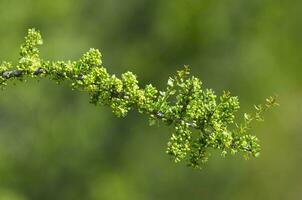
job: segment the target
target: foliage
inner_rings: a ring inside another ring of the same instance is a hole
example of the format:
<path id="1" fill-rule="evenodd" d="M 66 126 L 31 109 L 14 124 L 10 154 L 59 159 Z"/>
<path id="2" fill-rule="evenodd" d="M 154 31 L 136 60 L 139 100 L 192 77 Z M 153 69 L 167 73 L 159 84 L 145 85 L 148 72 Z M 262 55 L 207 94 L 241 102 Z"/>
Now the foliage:
<path id="1" fill-rule="evenodd" d="M 219 97 L 210 89 L 203 89 L 201 81 L 197 78 L 193 76 L 189 77 L 189 68 L 187 65 L 174 76 L 169 78 L 165 91 L 160 91 L 150 84 L 142 88 L 139 87 L 137 77 L 131 72 L 126 72 L 119 78 L 114 75 L 110 75 L 102 65 L 101 54 L 98 49 L 91 49 L 86 53 L 77 61 L 50 61 L 40 58 L 38 46 L 42 44 L 42 38 L 39 32 L 34 29 L 30 29 L 24 43 L 21 46 L 19 62 L 15 68 L 12 63 L 4 62 L 0 65 L 0 85 L 3 89 L 9 80 L 15 79 L 23 81 L 26 77 L 37 78 L 48 78 L 57 82 L 67 81 L 71 82 L 72 88 L 90 93 L 90 102 L 96 105 L 100 104 L 110 106 L 117 117 L 125 117 L 131 109 L 136 109 L 141 113 L 149 115 L 150 126 L 162 122 L 167 125 L 173 127 L 174 131 L 168 143 L 166 152 L 173 157 L 175 162 L 185 161 L 190 166 L 198 168 L 208 160 L 209 153 L 209 149 L 221 149 L 223 157 L 229 152 L 232 154 L 239 152 L 243 152 L 248 157 L 252 156 L 256 157 L 259 155 L 260 147 L 257 137 L 249 134 L 252 120 L 263 121 L 262 113 L 277 104 L 275 98 L 271 97 L 267 99 L 265 104 L 255 106 L 256 110 L 254 114 L 244 114 L 243 122 L 239 123 L 235 122 L 235 115 L 240 107 L 239 102 L 237 97 L 231 96 L 229 92 L 225 92 Z"/>

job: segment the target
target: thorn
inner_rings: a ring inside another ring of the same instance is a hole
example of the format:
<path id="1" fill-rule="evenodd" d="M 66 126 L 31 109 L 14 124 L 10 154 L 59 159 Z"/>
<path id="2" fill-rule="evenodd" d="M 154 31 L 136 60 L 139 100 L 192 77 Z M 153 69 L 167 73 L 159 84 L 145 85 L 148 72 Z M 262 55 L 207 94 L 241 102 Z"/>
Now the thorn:
<path id="1" fill-rule="evenodd" d="M 42 74 L 44 71 L 42 68 L 38 68 L 37 70 L 34 70 L 36 71 L 32 74 L 37 75 Z"/>
<path id="2" fill-rule="evenodd" d="M 78 80 L 83 80 L 84 78 L 84 74 L 83 76 L 82 74 L 78 76 L 77 79 Z"/>

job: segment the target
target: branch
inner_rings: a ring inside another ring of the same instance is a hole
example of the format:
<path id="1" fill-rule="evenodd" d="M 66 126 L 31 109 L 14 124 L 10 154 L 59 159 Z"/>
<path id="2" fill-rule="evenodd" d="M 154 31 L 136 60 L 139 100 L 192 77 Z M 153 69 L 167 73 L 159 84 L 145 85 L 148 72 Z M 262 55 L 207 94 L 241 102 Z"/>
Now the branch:
<path id="1" fill-rule="evenodd" d="M 42 39 L 40 33 L 34 29 L 30 29 L 24 43 L 21 46 L 19 63 L 14 67 L 12 63 L 4 62 L 0 65 L 0 87 L 4 88 L 10 80 L 23 80 L 27 78 L 47 78 L 57 82 L 66 81 L 70 82 L 73 89 L 77 89 L 84 92 L 88 92 L 90 96 L 90 102 L 96 105 L 106 105 L 112 107 L 113 113 L 120 117 L 125 117 L 131 109 L 136 109 L 141 113 L 148 115 L 150 125 L 156 124 L 161 121 L 168 126 L 173 127 L 174 131 L 167 145 L 167 153 L 172 156 L 175 162 L 186 161 L 187 165 L 198 168 L 208 160 L 208 153 L 209 149 L 218 149 L 222 151 L 222 155 L 229 153 L 243 152 L 248 156 L 258 156 L 260 149 L 259 142 L 256 136 L 246 134 L 250 129 L 250 124 L 254 119 L 259 121 L 263 112 L 277 104 L 273 98 L 270 98 L 264 106 L 260 105 L 257 106 L 255 115 L 244 114 L 244 121 L 238 125 L 235 121 L 235 115 L 239 108 L 239 102 L 237 97 L 231 96 L 229 92 L 225 92 L 219 97 L 210 89 L 204 89 L 201 82 L 198 78 L 189 76 L 189 68 L 186 66 L 175 75 L 169 78 L 165 91 L 160 91 L 150 84 L 140 89 L 136 76 L 131 72 L 123 73 L 119 79 L 114 75 L 110 75 L 102 65 L 101 54 L 97 49 L 91 49 L 86 53 L 77 61 L 48 61 L 40 58 L 37 46 L 42 44 Z M 234 124 L 237 128 L 231 129 Z"/>

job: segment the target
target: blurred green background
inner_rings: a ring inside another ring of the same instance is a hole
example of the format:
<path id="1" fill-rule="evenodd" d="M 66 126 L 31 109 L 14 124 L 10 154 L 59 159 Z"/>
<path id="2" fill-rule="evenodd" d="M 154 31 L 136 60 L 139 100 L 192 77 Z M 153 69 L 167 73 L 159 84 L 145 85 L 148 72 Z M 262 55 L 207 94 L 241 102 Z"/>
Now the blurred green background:
<path id="1" fill-rule="evenodd" d="M 11 85 L 0 93 L 0 200 L 143 200 L 177 200 L 188 199 L 193 200 L 209 200 L 302 199 L 302 139 L 301 128 L 302 108 L 300 104 L 302 96 L 302 1 L 256 0 L 251 1 L 233 0 L 220 1 L 202 0 L 123 0 L 54 0 L 50 1 L 28 0 L 0 0 L 0 60 L 17 61 L 19 48 L 28 28 L 34 27 L 41 30 L 44 40 L 41 52 L 43 58 L 54 60 L 77 59 L 91 47 L 99 48 L 103 55 L 103 62 L 110 73 L 119 74 L 128 70 L 137 74 L 141 85 L 151 83 L 159 88 L 164 89 L 167 79 L 185 64 L 191 65 L 192 75 L 199 77 L 206 87 L 213 88 L 220 94 L 224 90 L 229 90 L 241 100 L 242 112 L 251 110 L 253 105 L 262 102 L 267 96 L 277 94 L 281 106 L 266 115 L 266 121 L 255 126 L 254 133 L 261 139 L 262 153 L 259 158 L 247 161 L 239 156 L 221 158 L 218 153 L 213 155 L 207 165 L 200 171 L 173 164 L 164 152 L 166 143 L 171 133 L 168 127 L 148 127 L 147 116 L 141 116 L 136 112 L 132 112 L 124 119 L 116 118 L 107 107 L 96 107 L 88 103 L 88 95 L 75 91 L 71 91 L 67 84 L 59 86 L 50 81 L 42 80 L 39 85 L 34 81 L 30 81 L 26 84 Z"/>

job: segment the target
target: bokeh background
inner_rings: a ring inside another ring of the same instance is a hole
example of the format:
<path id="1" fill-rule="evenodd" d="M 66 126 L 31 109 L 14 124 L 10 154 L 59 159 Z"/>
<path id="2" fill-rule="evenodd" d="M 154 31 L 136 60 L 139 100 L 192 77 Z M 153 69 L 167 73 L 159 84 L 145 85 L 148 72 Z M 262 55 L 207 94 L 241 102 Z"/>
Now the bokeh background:
<path id="1" fill-rule="evenodd" d="M 233 0 L 220 1 L 204 0 L 56 0 L 49 1 L 31 0 L 0 0 L 0 60 L 17 61 L 19 48 L 28 28 L 34 27 L 41 30 L 44 40 L 41 52 L 43 58 L 55 60 L 77 59 L 91 47 L 99 48 L 103 55 L 103 62 L 110 73 L 120 74 L 128 70 L 136 73 L 142 87 L 145 83 L 151 83 L 159 88 L 164 89 L 167 79 L 185 64 L 191 65 L 192 75 L 199 77 L 206 87 L 213 88 L 219 95 L 224 90 L 229 90 L 241 100 L 242 112 L 250 111 L 254 104 L 261 103 L 267 96 L 277 94 L 281 106 L 266 115 L 266 122 L 255 125 L 254 132 L 261 140 L 262 152 L 259 158 L 247 161 L 239 156 L 221 158 L 219 153 L 214 153 L 207 165 L 200 171 L 174 164 L 164 152 L 171 130 L 166 127 L 148 127 L 147 116 L 141 116 L 136 112 L 132 112 L 124 119 L 116 118 L 107 107 L 96 107 L 88 103 L 88 95 L 75 91 L 71 91 L 67 83 L 59 86 L 50 81 L 30 81 L 25 84 L 11 85 L 0 93 L 0 200 L 153 200 L 212 199 L 210 200 L 302 199 L 302 139 L 301 128 L 302 108 L 301 104 L 302 94 L 302 1 L 256 0 L 251 1 Z"/>

